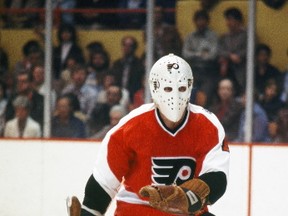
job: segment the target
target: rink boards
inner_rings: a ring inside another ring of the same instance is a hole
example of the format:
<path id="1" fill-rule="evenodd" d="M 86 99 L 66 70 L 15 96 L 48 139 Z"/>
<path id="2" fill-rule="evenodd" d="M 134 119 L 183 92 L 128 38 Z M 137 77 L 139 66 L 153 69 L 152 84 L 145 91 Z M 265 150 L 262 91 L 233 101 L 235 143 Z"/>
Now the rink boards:
<path id="1" fill-rule="evenodd" d="M 68 195 L 77 195 L 82 201 L 85 184 L 92 171 L 92 170 L 99 146 L 99 142 L 87 141 L 27 140 L 1 140 L 0 141 L 0 216 L 66 216 L 65 200 Z M 256 145 L 230 144 L 231 160 L 229 182 L 226 194 L 215 204 L 209 208 L 216 216 L 252 216 L 275 215 L 286 215 L 288 211 L 287 185 L 288 177 L 286 170 L 288 166 L 288 145 Z M 111 216 L 115 207 L 115 202 L 113 202 L 106 215 Z"/>

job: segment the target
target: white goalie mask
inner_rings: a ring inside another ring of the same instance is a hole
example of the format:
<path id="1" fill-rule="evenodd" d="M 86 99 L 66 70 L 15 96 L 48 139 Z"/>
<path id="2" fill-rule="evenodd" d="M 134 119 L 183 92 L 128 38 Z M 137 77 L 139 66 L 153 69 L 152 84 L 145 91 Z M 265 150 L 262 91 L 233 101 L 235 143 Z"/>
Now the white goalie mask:
<path id="1" fill-rule="evenodd" d="M 159 59 L 153 66 L 150 72 L 149 79 L 150 89 L 153 101 L 159 109 L 162 114 L 168 119 L 173 122 L 179 121 L 183 115 L 186 109 L 189 102 L 193 84 L 193 76 L 191 68 L 187 62 L 183 59 L 173 54 L 169 54 Z"/>

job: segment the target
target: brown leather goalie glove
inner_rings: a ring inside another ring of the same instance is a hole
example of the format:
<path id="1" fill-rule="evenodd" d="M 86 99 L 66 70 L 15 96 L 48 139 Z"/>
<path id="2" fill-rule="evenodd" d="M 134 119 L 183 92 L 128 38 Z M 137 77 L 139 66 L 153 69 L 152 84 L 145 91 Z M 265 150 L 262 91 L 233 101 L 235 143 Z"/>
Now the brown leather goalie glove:
<path id="1" fill-rule="evenodd" d="M 68 216 L 80 216 L 81 208 L 81 204 L 79 200 L 76 196 L 71 196 L 73 197 L 67 197 L 66 202 L 66 204 Z"/>
<path id="2" fill-rule="evenodd" d="M 207 198 L 210 192 L 209 186 L 203 181 L 199 179 L 192 179 L 179 186 L 175 185 L 157 185 L 159 186 L 149 185 L 141 188 L 139 192 L 142 197 L 147 197 L 149 200 L 149 204 L 153 207 L 161 211 L 176 214 L 184 214 L 193 215 L 200 211 L 205 204 L 206 204 Z"/>

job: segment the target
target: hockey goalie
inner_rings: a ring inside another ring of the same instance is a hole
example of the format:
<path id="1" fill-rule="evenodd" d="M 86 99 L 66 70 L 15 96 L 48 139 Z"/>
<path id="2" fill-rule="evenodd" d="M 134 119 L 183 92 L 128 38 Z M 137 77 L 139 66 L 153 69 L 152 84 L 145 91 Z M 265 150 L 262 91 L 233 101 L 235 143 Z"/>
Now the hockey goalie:
<path id="1" fill-rule="evenodd" d="M 114 215 L 121 216 L 154 216 L 183 215 L 205 216 L 214 215 L 208 211 L 207 205 L 214 204 L 226 191 L 229 163 L 229 149 L 224 139 L 225 135 L 224 129 L 215 115 L 201 107 L 190 103 L 190 97 L 193 86 L 193 76 L 191 67 L 185 60 L 173 54 L 170 54 L 159 59 L 153 66 L 149 75 L 149 84 L 153 102 L 145 104 L 129 113 L 113 128 L 108 132 L 101 145 L 92 174 L 86 183 L 84 200 L 80 202 L 76 197 L 68 200 L 70 216 L 87 216 L 104 215 L 111 201 L 115 196 L 117 204 Z"/>

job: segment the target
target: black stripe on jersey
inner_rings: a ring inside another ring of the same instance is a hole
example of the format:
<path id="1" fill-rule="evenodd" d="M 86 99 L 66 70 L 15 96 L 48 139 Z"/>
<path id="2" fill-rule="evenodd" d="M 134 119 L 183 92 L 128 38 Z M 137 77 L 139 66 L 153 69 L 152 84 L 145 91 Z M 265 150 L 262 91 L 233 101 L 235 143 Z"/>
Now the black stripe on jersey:
<path id="1" fill-rule="evenodd" d="M 225 173 L 220 171 L 218 172 L 212 172 L 206 173 L 200 176 L 199 179 L 203 180 L 210 188 L 209 201 L 210 204 L 212 204 L 216 202 L 225 192 L 227 185 L 227 181 Z"/>
<path id="2" fill-rule="evenodd" d="M 168 131 L 173 134 L 175 134 L 178 130 L 178 129 L 182 127 L 182 126 L 186 120 L 188 113 L 188 111 L 185 111 L 185 115 L 182 121 L 176 128 L 172 129 L 168 128 L 165 124 L 161 117 L 159 109 L 157 109 L 157 114 L 159 119 L 161 123 L 167 131 Z"/>
<path id="3" fill-rule="evenodd" d="M 99 184 L 92 175 L 91 175 L 86 185 L 85 190 L 85 196 L 82 204 L 89 208 L 101 212 L 99 213 L 104 214 L 106 211 L 111 201 L 111 198 L 106 192 Z"/>

